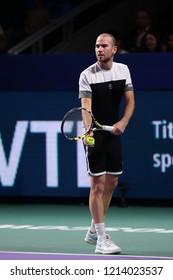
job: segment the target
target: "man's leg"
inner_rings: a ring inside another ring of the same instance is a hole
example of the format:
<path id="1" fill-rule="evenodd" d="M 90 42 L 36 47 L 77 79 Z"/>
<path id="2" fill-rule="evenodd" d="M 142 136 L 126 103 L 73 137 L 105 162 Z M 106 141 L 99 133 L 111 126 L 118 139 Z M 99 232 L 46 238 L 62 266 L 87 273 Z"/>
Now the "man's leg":
<path id="1" fill-rule="evenodd" d="M 96 244 L 98 237 L 97 233 L 96 232 L 95 223 L 97 223 L 102 229 L 102 234 L 105 235 L 106 235 L 105 231 L 104 222 L 104 210 L 103 199 L 104 187 L 105 183 L 106 175 L 101 175 L 103 176 L 91 176 L 90 178 L 91 184 L 89 200 L 89 207 L 91 214 L 92 218 L 91 225 L 85 237 L 85 241 L 90 244 Z"/>
<path id="2" fill-rule="evenodd" d="M 92 176 L 90 177 L 91 185 L 89 200 L 89 206 L 92 217 L 94 221 L 94 223 L 103 223 L 104 221 L 104 211 L 103 196 L 105 187 L 106 179 L 106 175 L 103 175 L 99 176 Z"/>
<path id="3" fill-rule="evenodd" d="M 106 174 L 105 185 L 103 196 L 104 213 L 104 215 L 107 211 L 109 207 L 114 191 L 118 184 L 118 176 L 113 175 L 109 174 Z"/>
<path id="4" fill-rule="evenodd" d="M 108 209 L 112 198 L 113 193 L 118 183 L 118 176 L 108 174 L 97 177 L 91 177 L 91 186 L 89 202 L 90 209 L 92 216 L 94 216 L 96 221 L 99 223 L 100 222 L 104 222 L 104 216 Z M 93 239 L 92 241 L 92 236 L 89 237 L 89 240 L 86 239 L 85 241 L 94 245 L 96 241 L 95 230 L 94 220 L 92 218 L 91 225 L 89 231 L 89 233 L 93 234 L 94 241 Z M 97 186 L 102 185 L 100 189 L 96 187 L 95 188 L 96 184 Z M 96 218 L 96 214 L 98 213 L 99 211 L 99 213 Z M 99 196 L 96 199 L 95 196 Z"/>
<path id="5" fill-rule="evenodd" d="M 121 249 L 109 239 L 108 235 L 106 235 L 106 231 L 104 221 L 104 215 L 108 208 L 112 197 L 113 192 L 117 184 L 117 177 L 112 175 L 101 175 L 103 176 L 91 177 L 91 188 L 90 192 L 89 205 L 92 217 L 94 222 L 96 233 L 94 236 L 97 236 L 96 250 L 94 251 L 97 253 L 107 254 L 111 254 L 120 253 Z M 87 235 L 91 236 L 88 232 Z"/>

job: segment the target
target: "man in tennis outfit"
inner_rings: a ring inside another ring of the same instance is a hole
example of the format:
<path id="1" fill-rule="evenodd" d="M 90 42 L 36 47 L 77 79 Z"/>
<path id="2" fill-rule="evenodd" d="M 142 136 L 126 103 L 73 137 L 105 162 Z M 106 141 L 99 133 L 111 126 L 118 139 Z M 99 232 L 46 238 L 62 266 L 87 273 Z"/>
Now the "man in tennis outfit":
<path id="1" fill-rule="evenodd" d="M 117 51 L 116 40 L 110 33 L 103 33 L 96 38 L 95 51 L 97 62 L 87 68 L 80 74 L 79 83 L 79 97 L 81 101 L 81 106 L 91 111 L 95 117 L 97 121 L 101 124 L 113 126 L 112 132 L 102 131 L 98 131 L 94 132 L 95 143 L 94 147 L 88 147 L 84 139 L 88 175 L 90 175 L 90 181 L 91 185 L 89 199 L 89 207 L 92 218 L 91 225 L 85 237 L 85 241 L 90 244 L 96 244 L 95 253 L 106 254 L 117 254 L 121 252 L 121 248 L 116 245 L 109 237 L 106 233 L 105 222 L 105 215 L 109 207 L 113 193 L 118 183 L 118 176 L 123 173 L 121 147 L 121 141 L 120 136 L 125 130 L 134 112 L 135 102 L 133 87 L 130 72 L 127 65 L 114 62 L 114 56 Z M 124 110 L 120 119 L 119 117 L 119 108 L 122 98 L 124 98 Z"/>

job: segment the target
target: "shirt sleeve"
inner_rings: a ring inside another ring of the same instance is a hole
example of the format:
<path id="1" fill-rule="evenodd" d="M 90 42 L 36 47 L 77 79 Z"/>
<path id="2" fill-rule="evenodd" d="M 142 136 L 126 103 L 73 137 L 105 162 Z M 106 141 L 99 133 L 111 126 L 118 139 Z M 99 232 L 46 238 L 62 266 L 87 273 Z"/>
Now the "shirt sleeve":
<path id="1" fill-rule="evenodd" d="M 132 91 L 133 90 L 133 86 L 130 72 L 128 67 L 126 65 L 126 78 L 125 91 Z"/>
<path id="2" fill-rule="evenodd" d="M 82 72 L 79 79 L 79 98 L 92 98 L 92 92 L 89 82 L 85 73 L 83 72 Z"/>

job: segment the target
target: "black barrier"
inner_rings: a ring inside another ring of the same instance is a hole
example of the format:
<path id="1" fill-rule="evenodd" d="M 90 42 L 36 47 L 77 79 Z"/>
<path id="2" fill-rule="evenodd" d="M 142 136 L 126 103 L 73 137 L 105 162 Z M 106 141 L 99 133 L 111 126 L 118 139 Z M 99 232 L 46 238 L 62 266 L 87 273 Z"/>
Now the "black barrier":
<path id="1" fill-rule="evenodd" d="M 86 67 L 95 62 L 95 55 L 91 54 L 62 54 L 58 55 L 24 55 L 12 56 L 0 55 L 0 90 L 78 90 L 78 80 L 80 72 Z M 173 53 L 169 53 L 139 54 L 130 53 L 128 54 L 117 54 L 114 59 L 118 62 L 128 64 L 132 75 L 134 85 L 136 90 L 157 90 L 173 89 L 173 83 L 172 75 L 173 71 Z"/>

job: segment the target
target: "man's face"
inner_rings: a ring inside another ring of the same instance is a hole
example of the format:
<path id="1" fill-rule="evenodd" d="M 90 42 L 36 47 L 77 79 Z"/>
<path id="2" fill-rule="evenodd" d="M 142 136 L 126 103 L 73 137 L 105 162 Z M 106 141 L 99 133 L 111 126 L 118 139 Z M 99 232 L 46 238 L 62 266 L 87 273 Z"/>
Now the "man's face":
<path id="1" fill-rule="evenodd" d="M 117 49 L 116 46 L 114 46 L 112 42 L 111 37 L 107 36 L 99 36 L 96 41 L 95 47 L 95 51 L 97 59 L 99 62 L 103 62 L 105 63 L 113 60 L 113 57 L 116 52 Z"/>

